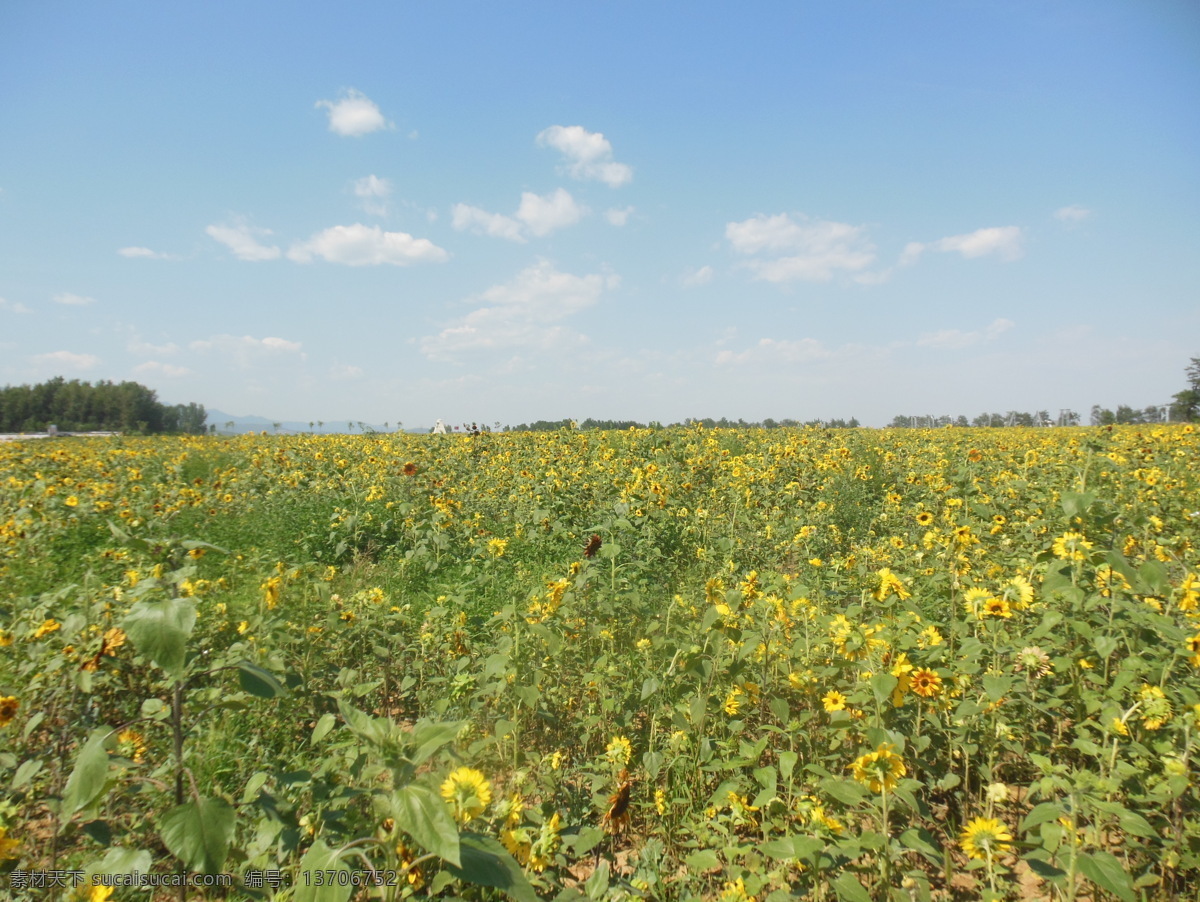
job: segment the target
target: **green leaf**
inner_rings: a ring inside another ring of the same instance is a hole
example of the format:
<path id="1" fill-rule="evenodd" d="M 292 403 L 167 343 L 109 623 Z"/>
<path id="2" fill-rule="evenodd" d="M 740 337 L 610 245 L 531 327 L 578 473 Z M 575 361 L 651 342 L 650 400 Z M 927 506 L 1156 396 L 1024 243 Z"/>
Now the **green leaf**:
<path id="1" fill-rule="evenodd" d="M 608 862 L 604 859 L 595 869 L 592 874 L 586 881 L 584 887 L 587 898 L 593 900 L 603 900 L 608 890 L 610 879 L 610 872 Z"/>
<path id="2" fill-rule="evenodd" d="M 1061 502 L 1064 512 L 1069 520 L 1084 514 L 1096 499 L 1095 493 L 1088 492 L 1084 493 L 1066 492 L 1061 495 Z"/>
<path id="3" fill-rule="evenodd" d="M 1136 897 L 1130 876 L 1115 856 L 1105 851 L 1096 851 L 1089 853 L 1081 853 L 1077 859 L 1077 865 L 1080 872 L 1099 887 L 1116 895 L 1126 902 L 1136 902 Z"/>
<path id="4" fill-rule="evenodd" d="M 1049 863 L 1031 855 L 1025 859 L 1031 871 L 1033 872 L 1044 880 L 1056 882 L 1066 877 L 1067 872 Z"/>
<path id="5" fill-rule="evenodd" d="M 430 788 L 417 784 L 410 784 L 392 793 L 390 801 L 392 814 L 397 826 L 413 837 L 422 847 L 455 866 L 461 866 L 460 839 L 458 829 L 444 800 Z"/>
<path id="6" fill-rule="evenodd" d="M 920 853 L 937 866 L 943 865 L 943 858 L 942 851 L 934 845 L 935 840 L 927 831 L 916 828 L 910 828 L 902 833 L 899 838 L 901 844 L 906 848 L 914 850 Z"/>
<path id="7" fill-rule="evenodd" d="M 785 780 L 789 780 L 798 761 L 798 757 L 797 752 L 790 751 L 783 751 L 779 753 L 779 769 L 780 773 Z"/>
<path id="8" fill-rule="evenodd" d="M 91 804 L 103 790 L 109 772 L 109 760 L 105 744 L 114 732 L 111 728 L 104 726 L 93 731 L 77 756 L 75 766 L 66 784 L 62 805 L 62 828 L 67 827 L 71 815 Z"/>
<path id="9" fill-rule="evenodd" d="M 462 721 L 420 721 L 413 730 L 412 738 L 415 748 L 410 758 L 414 765 L 420 765 L 440 749 L 456 739 L 462 727 Z"/>
<path id="10" fill-rule="evenodd" d="M 134 872 L 149 873 L 152 865 L 152 858 L 150 852 L 143 850 L 137 850 L 120 847 L 115 847 L 110 849 L 98 865 L 90 872 L 101 874 L 129 874 Z"/>
<path id="11" fill-rule="evenodd" d="M 867 891 L 851 872 L 844 870 L 832 884 L 839 898 L 851 902 L 872 902 L 870 895 Z"/>
<path id="12" fill-rule="evenodd" d="M 202 798 L 197 801 L 185 803 L 167 812 L 160 821 L 160 834 L 165 846 L 190 870 L 205 873 L 219 873 L 227 857 L 235 826 L 235 810 L 222 798 Z"/>
<path id="13" fill-rule="evenodd" d="M 722 866 L 719 858 L 714 850 L 706 849 L 692 853 L 686 857 L 685 862 L 688 868 L 693 871 L 702 872 L 714 870 L 719 870 Z"/>
<path id="14" fill-rule="evenodd" d="M 1141 815 L 1133 811 L 1125 810 L 1118 815 L 1121 828 L 1125 833 L 1145 838 L 1156 839 L 1159 835 L 1152 825 Z"/>
<path id="15" fill-rule="evenodd" d="M 296 902 L 346 902 L 354 888 L 348 878 L 344 886 L 333 872 L 347 872 L 351 870 L 323 840 L 317 838 L 301 860 L 301 872 L 298 878 L 295 897 Z"/>
<path id="16" fill-rule="evenodd" d="M 825 849 L 825 842 L 817 837 L 806 835 L 794 835 L 783 837 L 765 842 L 759 845 L 759 851 L 768 856 L 780 860 L 796 860 L 801 861 L 810 860 Z"/>
<path id="17" fill-rule="evenodd" d="M 32 780 L 33 777 L 42 769 L 43 761 L 35 758 L 24 761 L 17 769 L 13 776 L 11 785 L 14 790 L 19 789 Z"/>
<path id="18" fill-rule="evenodd" d="M 269 699 L 278 697 L 287 693 L 286 688 L 270 671 L 246 661 L 238 663 L 239 678 L 240 684 L 243 690 L 259 698 Z"/>
<path id="19" fill-rule="evenodd" d="M 134 605 L 123 622 L 123 626 L 137 651 L 149 658 L 172 678 L 181 677 L 186 657 L 186 647 L 196 621 L 196 611 L 194 605 L 182 598 L 170 598 L 158 602 L 141 601 Z"/>
<path id="20" fill-rule="evenodd" d="M 873 675 L 870 680 L 870 684 L 876 703 L 882 705 L 889 700 L 893 691 L 898 684 L 898 678 L 887 672 L 881 672 Z"/>
<path id="21" fill-rule="evenodd" d="M 461 866 L 450 865 L 449 869 L 459 878 L 469 883 L 498 888 L 520 902 L 538 902 L 537 896 L 518 863 L 497 840 L 490 837 L 464 831 L 460 838 Z"/>
<path id="22" fill-rule="evenodd" d="M 851 781 L 833 778 L 825 780 L 820 783 L 820 789 L 830 797 L 849 806 L 854 806 L 863 800 L 867 794 L 865 789 L 857 783 Z"/>
<path id="23" fill-rule="evenodd" d="M 640 700 L 645 700 L 658 691 L 661 686 L 660 681 L 654 677 L 649 677 L 642 682 Z"/>
<path id="24" fill-rule="evenodd" d="M 1043 802 L 1034 807 L 1021 822 L 1020 828 L 1022 832 L 1028 831 L 1043 823 L 1057 819 L 1065 814 L 1064 810 L 1058 804 L 1050 802 Z"/>
<path id="25" fill-rule="evenodd" d="M 331 713 L 326 713 L 319 719 L 314 728 L 310 740 L 311 744 L 315 745 L 323 739 L 332 729 L 336 722 L 336 717 Z"/>
<path id="26" fill-rule="evenodd" d="M 988 674 L 983 677 L 983 685 L 986 693 L 989 699 L 994 702 L 1001 700 L 1010 689 L 1013 681 L 1011 677 L 1003 675 Z"/>

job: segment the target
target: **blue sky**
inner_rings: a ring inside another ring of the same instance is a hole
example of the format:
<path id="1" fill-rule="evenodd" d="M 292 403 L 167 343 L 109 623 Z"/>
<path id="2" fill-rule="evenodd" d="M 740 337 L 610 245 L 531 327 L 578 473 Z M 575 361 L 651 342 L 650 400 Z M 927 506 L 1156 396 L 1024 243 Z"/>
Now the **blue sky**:
<path id="1" fill-rule="evenodd" d="M 558 418 L 851 417 L 882 426 L 897 414 L 950 414 L 1163 403 L 1183 387 L 1187 359 L 1200 354 L 1200 9 L 1192 0 L 1022 2 L 554 3 L 38 3 L 0 4 L 0 385 L 63 377 L 141 381 L 165 400 L 278 419 L 506 423 Z"/>

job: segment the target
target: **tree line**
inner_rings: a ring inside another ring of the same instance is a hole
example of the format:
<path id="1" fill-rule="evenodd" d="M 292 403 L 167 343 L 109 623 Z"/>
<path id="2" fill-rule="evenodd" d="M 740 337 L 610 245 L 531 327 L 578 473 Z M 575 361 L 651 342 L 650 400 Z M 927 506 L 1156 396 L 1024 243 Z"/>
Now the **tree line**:
<path id="1" fill-rule="evenodd" d="M 205 407 L 195 403 L 172 405 L 160 403 L 154 390 L 135 382 L 101 381 L 90 383 L 56 377 L 36 385 L 6 386 L 0 389 L 0 432 L 43 432 L 51 425 L 64 432 L 110 431 L 147 434 L 177 432 L 199 434 L 207 432 Z"/>

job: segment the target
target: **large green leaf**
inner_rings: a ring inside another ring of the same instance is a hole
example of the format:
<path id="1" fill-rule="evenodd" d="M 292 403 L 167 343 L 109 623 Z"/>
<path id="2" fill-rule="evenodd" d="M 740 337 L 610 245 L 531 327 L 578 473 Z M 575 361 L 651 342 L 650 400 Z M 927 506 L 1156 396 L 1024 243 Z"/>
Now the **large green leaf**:
<path id="1" fill-rule="evenodd" d="M 417 723 L 413 730 L 411 739 L 415 747 L 410 757 L 412 765 L 419 765 L 423 763 L 440 749 L 454 740 L 458 735 L 463 725 L 461 721 L 423 721 Z"/>
<path id="2" fill-rule="evenodd" d="M 336 872 L 349 872 L 350 868 L 322 839 L 316 839 L 301 860 L 295 895 L 296 902 L 346 902 L 353 890 L 352 882 L 348 878 L 343 886 Z"/>
<path id="3" fill-rule="evenodd" d="M 70 816 L 92 803 L 103 789 L 108 776 L 109 759 L 105 744 L 114 731 L 105 725 L 93 731 L 77 756 L 75 766 L 69 778 L 64 791 L 61 822 L 64 828 L 69 822 Z"/>
<path id="4" fill-rule="evenodd" d="M 537 896 L 518 863 L 496 839 L 464 831 L 460 838 L 461 866 L 450 865 L 450 870 L 460 879 L 474 884 L 498 888 L 520 902 L 537 902 Z"/>
<path id="5" fill-rule="evenodd" d="M 460 839 L 458 829 L 444 800 L 432 790 L 422 785 L 410 784 L 392 793 L 390 804 L 392 814 L 397 826 L 415 839 L 421 846 L 455 866 L 461 866 Z"/>
<path id="6" fill-rule="evenodd" d="M 182 598 L 170 598 L 160 601 L 141 601 L 134 605 L 125 619 L 123 625 L 138 652 L 147 656 L 171 677 L 178 678 L 182 673 L 186 657 L 186 645 L 196 622 L 196 611 L 194 605 Z"/>
<path id="7" fill-rule="evenodd" d="M 286 694 L 287 690 L 274 674 L 261 667 L 246 661 L 238 663 L 239 678 L 240 684 L 243 690 L 259 698 L 270 699 Z"/>
<path id="8" fill-rule="evenodd" d="M 1080 872 L 1100 888 L 1113 893 L 1126 902 L 1136 902 L 1136 896 L 1130 876 L 1116 857 L 1106 851 L 1096 851 L 1089 853 L 1083 853 L 1078 856 L 1077 865 Z"/>
<path id="9" fill-rule="evenodd" d="M 188 869 L 203 873 L 219 873 L 227 857 L 235 826 L 235 810 L 222 798 L 201 798 L 197 800 L 180 805 L 165 814 L 160 823 L 160 834 L 164 844 Z"/>
<path id="10" fill-rule="evenodd" d="M 843 871 L 832 884 L 839 898 L 848 902 L 871 902 L 870 895 L 855 876 L 850 871 Z"/>

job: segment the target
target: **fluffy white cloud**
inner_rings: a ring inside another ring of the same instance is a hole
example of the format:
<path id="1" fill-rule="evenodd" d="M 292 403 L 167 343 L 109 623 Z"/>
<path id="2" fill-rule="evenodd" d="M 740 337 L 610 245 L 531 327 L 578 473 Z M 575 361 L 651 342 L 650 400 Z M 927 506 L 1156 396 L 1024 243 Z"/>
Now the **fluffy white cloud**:
<path id="1" fill-rule="evenodd" d="M 372 215 L 385 215 L 388 209 L 386 199 L 391 194 L 392 186 L 390 180 L 371 175 L 355 180 L 353 187 L 355 195 L 361 199 L 363 210 Z"/>
<path id="2" fill-rule="evenodd" d="M 118 249 L 117 253 L 125 258 L 136 259 L 140 258 L 149 259 L 172 260 L 179 259 L 174 255 L 155 251 L 149 248 L 140 246 L 131 246 Z"/>
<path id="3" fill-rule="evenodd" d="M 712 280 L 714 273 L 713 267 L 706 265 L 695 270 L 685 273 L 681 280 L 683 285 L 689 287 L 696 287 L 708 284 Z"/>
<path id="4" fill-rule="evenodd" d="M 523 243 L 527 240 L 523 235 L 521 223 L 510 217 L 501 214 L 491 213 L 480 208 L 459 203 L 452 208 L 452 226 L 459 231 L 466 230 Z"/>
<path id="5" fill-rule="evenodd" d="M 38 364 L 58 368 L 76 370 L 85 370 L 93 368 L 100 362 L 99 358 L 91 354 L 80 354 L 63 350 L 33 356 L 33 360 Z"/>
<path id="6" fill-rule="evenodd" d="M 448 253 L 427 239 L 419 239 L 402 232 L 386 232 L 377 226 L 355 225 L 335 226 L 315 234 L 306 241 L 293 245 L 288 252 L 288 258 L 298 263 L 307 263 L 317 256 L 329 262 L 355 266 L 388 264 L 395 265 L 406 265 L 417 262 L 441 262 L 449 258 Z"/>
<path id="7" fill-rule="evenodd" d="M 867 240 L 864 228 L 830 221 L 810 221 L 804 217 L 797 223 L 787 213 L 771 216 L 759 215 L 743 221 L 726 223 L 726 238 L 737 253 L 750 257 L 747 266 L 762 280 L 778 283 L 796 280 L 809 281 L 829 281 L 838 270 L 856 274 L 865 269 L 875 260 L 875 247 Z"/>
<path id="8" fill-rule="evenodd" d="M 595 304 L 604 290 L 615 288 L 619 283 L 617 276 L 593 274 L 582 276 L 560 272 L 549 261 L 542 260 L 522 271 L 510 282 L 494 286 L 471 300 L 481 305 L 466 316 L 456 320 L 436 335 L 421 340 L 421 351 L 431 359 L 448 360 L 463 352 L 489 349 L 530 348 L 546 351 L 574 347 L 586 343 L 587 339 L 574 330 L 558 324 L 563 320 Z"/>
<path id="9" fill-rule="evenodd" d="M 538 145 L 557 149 L 565 158 L 567 171 L 573 178 L 602 181 L 612 187 L 618 187 L 631 181 L 633 173 L 630 165 L 614 162 L 612 146 L 602 133 L 589 132 L 581 126 L 565 126 L 556 125 L 543 130 L 536 138 Z"/>
<path id="10" fill-rule="evenodd" d="M 717 365 L 735 365 L 756 362 L 799 363 L 827 359 L 835 355 L 819 341 L 809 338 L 794 340 L 780 340 L 763 338 L 754 346 L 740 353 L 727 350 L 719 351 L 716 357 Z"/>
<path id="11" fill-rule="evenodd" d="M 212 354 L 230 361 L 239 369 L 246 370 L 259 363 L 274 361 L 306 360 L 306 355 L 302 352 L 302 343 L 276 337 L 257 338 L 250 336 L 236 336 L 228 334 L 220 334 L 209 338 L 190 342 L 189 347 L 192 351 L 202 354 Z"/>
<path id="12" fill-rule="evenodd" d="M 364 371 L 360 366 L 345 364 L 335 364 L 330 367 L 329 372 L 330 378 L 339 381 L 343 381 L 361 379 L 364 375 Z"/>
<path id="13" fill-rule="evenodd" d="M 995 254 L 1003 259 L 1015 259 L 1021 255 L 1022 230 L 1015 226 L 1006 226 L 980 229 L 967 234 L 943 238 L 935 244 L 937 250 L 945 252 L 957 252 L 966 258 L 974 258 L 991 254 Z"/>
<path id="14" fill-rule="evenodd" d="M 632 205 L 622 209 L 614 208 L 607 210 L 604 215 L 607 221 L 614 226 L 621 227 L 626 225 L 629 217 L 636 210 Z"/>
<path id="15" fill-rule="evenodd" d="M 518 209 L 512 217 L 489 212 L 480 208 L 462 204 L 455 205 L 452 209 L 452 226 L 458 230 L 467 230 L 524 243 L 527 239 L 527 233 L 539 237 L 576 223 L 589 212 L 587 208 L 578 204 L 567 190 L 560 188 L 546 196 L 523 191 Z"/>
<path id="16" fill-rule="evenodd" d="M 329 130 L 344 136 L 358 137 L 388 127 L 388 124 L 376 104 L 359 91 L 352 89 L 346 91 L 339 101 L 320 100 L 314 105 L 318 108 L 326 108 L 329 119 Z"/>
<path id="17" fill-rule="evenodd" d="M 192 371 L 185 367 L 168 364 L 152 360 L 140 364 L 134 367 L 134 372 L 140 375 L 156 375 L 171 378 L 176 378 L 189 375 Z"/>
<path id="18" fill-rule="evenodd" d="M 18 302 L 11 302 L 0 296 L 0 310 L 5 310 L 17 314 L 27 314 L 31 313 L 30 308 Z"/>
<path id="19" fill-rule="evenodd" d="M 993 254 L 1006 261 L 1018 259 L 1022 253 L 1023 230 L 1016 226 L 983 228 L 967 234 L 947 237 L 931 243 L 910 242 L 905 248 L 900 259 L 901 265 L 910 265 L 916 262 L 926 250 L 942 252 L 956 252 L 969 259 Z"/>
<path id="20" fill-rule="evenodd" d="M 278 247 L 263 245 L 258 241 L 256 236 L 267 236 L 272 234 L 270 230 L 255 228 L 245 224 L 239 224 L 235 226 L 226 226 L 210 225 L 205 230 L 208 235 L 219 243 L 225 246 L 240 260 L 258 262 L 278 259 L 282 253 Z"/>
<path id="21" fill-rule="evenodd" d="M 587 210 L 576 203 L 573 197 L 564 189 L 558 188 L 554 193 L 541 196 L 528 192 L 522 192 L 521 202 L 515 215 L 535 236 L 542 236 L 561 228 L 574 224 L 580 220 Z"/>
<path id="22" fill-rule="evenodd" d="M 915 341 L 918 346 L 940 349 L 961 349 L 977 344 L 982 341 L 992 341 L 1015 326 L 1011 319 L 997 318 L 983 330 L 965 331 L 954 329 L 941 330 L 931 333 L 924 333 Z"/>
<path id="23" fill-rule="evenodd" d="M 52 300 L 56 303 L 68 306 L 85 306 L 95 303 L 95 299 L 91 297 L 79 295 L 71 293 L 61 293 L 53 296 Z"/>
<path id="24" fill-rule="evenodd" d="M 1057 220 L 1071 224 L 1075 224 L 1091 217 L 1093 211 L 1080 205 L 1070 205 L 1057 209 L 1053 215 Z"/>

